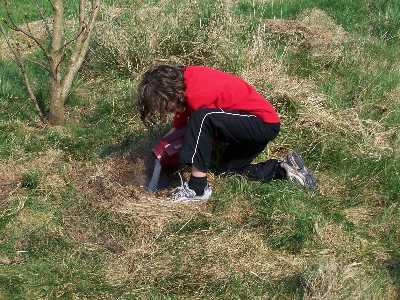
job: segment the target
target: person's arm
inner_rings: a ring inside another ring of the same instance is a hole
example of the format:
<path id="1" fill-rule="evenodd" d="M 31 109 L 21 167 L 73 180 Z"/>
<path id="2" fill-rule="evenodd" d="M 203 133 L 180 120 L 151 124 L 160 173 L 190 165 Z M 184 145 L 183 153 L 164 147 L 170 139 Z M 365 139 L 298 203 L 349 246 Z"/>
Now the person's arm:
<path id="1" fill-rule="evenodd" d="M 180 112 L 176 112 L 173 118 L 172 127 L 163 137 L 166 137 L 174 132 L 178 129 L 180 129 L 186 126 L 189 115 L 190 114 L 186 111 L 188 110 L 186 108 L 185 110 Z"/>
<path id="2" fill-rule="evenodd" d="M 176 128 L 172 127 L 163 137 L 164 138 L 171 134 L 175 131 L 176 131 Z"/>

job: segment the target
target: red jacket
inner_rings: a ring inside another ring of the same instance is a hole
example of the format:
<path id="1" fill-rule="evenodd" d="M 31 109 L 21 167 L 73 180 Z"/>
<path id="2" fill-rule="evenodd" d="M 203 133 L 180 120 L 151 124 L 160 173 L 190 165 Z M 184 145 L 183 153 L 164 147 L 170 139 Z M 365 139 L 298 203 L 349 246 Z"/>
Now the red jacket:
<path id="1" fill-rule="evenodd" d="M 192 111 L 202 108 L 219 108 L 225 110 L 229 110 L 240 111 L 255 115 L 266 123 L 280 123 L 280 119 L 274 107 L 261 95 L 251 86 L 242 79 L 232 74 L 223 72 L 209 67 L 199 66 L 190 66 L 185 68 L 184 73 L 186 110 L 184 112 L 175 114 L 173 121 L 173 127 L 180 128 L 186 126 L 187 121 Z"/>

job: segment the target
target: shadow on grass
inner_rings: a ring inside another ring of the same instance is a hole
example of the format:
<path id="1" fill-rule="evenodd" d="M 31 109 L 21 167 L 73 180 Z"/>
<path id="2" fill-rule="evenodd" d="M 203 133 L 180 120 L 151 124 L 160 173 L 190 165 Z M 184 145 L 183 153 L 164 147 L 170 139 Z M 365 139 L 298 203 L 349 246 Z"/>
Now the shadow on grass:
<path id="1" fill-rule="evenodd" d="M 125 157 L 133 166 L 138 166 L 137 170 L 144 168 L 143 172 L 138 172 L 132 175 L 140 178 L 133 178 L 133 182 L 145 182 L 147 186 L 152 176 L 155 163 L 155 157 L 152 152 L 153 147 L 155 146 L 165 133 L 165 128 L 153 128 L 151 129 L 139 134 L 132 134 L 121 141 L 121 142 L 104 147 L 100 153 L 100 157 L 104 158 L 109 157 Z M 175 187 L 179 182 L 179 178 L 177 174 L 178 168 L 167 168 L 163 167 L 162 170 L 159 181 L 158 189 L 160 190 Z"/>
<path id="2" fill-rule="evenodd" d="M 392 279 L 392 280 L 396 287 L 396 294 L 399 295 L 400 295 L 400 257 L 394 257 L 384 261 L 383 264 L 384 268 L 388 271 Z"/>

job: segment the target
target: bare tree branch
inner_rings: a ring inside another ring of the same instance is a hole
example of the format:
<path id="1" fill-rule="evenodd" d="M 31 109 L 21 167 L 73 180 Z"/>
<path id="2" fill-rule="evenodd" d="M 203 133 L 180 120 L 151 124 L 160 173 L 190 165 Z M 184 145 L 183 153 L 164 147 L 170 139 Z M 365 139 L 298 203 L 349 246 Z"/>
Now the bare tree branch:
<path id="1" fill-rule="evenodd" d="M 46 30 L 47 36 L 48 39 L 51 40 L 51 32 L 50 27 L 48 23 L 47 18 L 45 16 L 43 8 L 39 6 L 38 1 L 35 2 L 35 3 L 38 11 L 41 17 L 41 18 Z"/>
<path id="2" fill-rule="evenodd" d="M 70 44 L 78 40 L 78 39 L 84 32 L 86 28 L 85 17 L 85 10 L 86 0 L 80 0 L 79 3 L 79 27 L 76 35 L 70 40 L 65 43 L 63 49 L 63 58 L 65 54 L 65 52 L 64 52 Z"/>
<path id="3" fill-rule="evenodd" d="M 6 12 L 7 16 L 7 20 L 5 20 L 5 24 L 11 29 L 17 32 L 20 32 L 30 39 L 36 43 L 39 48 L 43 51 L 47 58 L 48 54 L 48 51 L 40 41 L 40 40 L 28 32 L 27 32 L 20 27 L 16 25 L 13 19 L 8 10 Z"/>
<path id="4" fill-rule="evenodd" d="M 14 59 L 16 63 L 19 68 L 29 96 L 36 110 L 39 115 L 41 122 L 45 122 L 45 118 L 43 113 L 38 103 L 38 101 L 33 91 L 30 80 L 28 76 L 26 71 L 25 66 L 22 60 L 22 56 L 20 50 L 20 45 L 18 44 L 14 47 L 11 42 L 3 27 L 0 22 L 0 30 L 2 34 L 5 38 L 7 45 L 9 49 L 12 53 L 14 57 Z"/>
<path id="5" fill-rule="evenodd" d="M 66 48 L 72 43 L 78 39 L 80 35 L 82 35 L 85 29 L 85 27 L 83 27 L 77 34 L 75 37 L 68 41 L 62 46 L 65 48 Z"/>
<path id="6" fill-rule="evenodd" d="M 20 62 L 21 62 L 18 56 L 18 54 L 16 50 L 11 43 L 11 42 L 1 23 L 0 24 L 0 30 L 3 36 L 5 37 L 6 43 L 9 49 L 12 53 L 14 57 L 16 63 L 20 68 Z"/>
<path id="7" fill-rule="evenodd" d="M 29 19 L 28 21 L 26 14 L 24 17 L 25 23 L 27 30 L 27 31 L 31 36 L 35 36 L 34 35 L 31 29 Z"/>
<path id="8" fill-rule="evenodd" d="M 54 5 L 52 1 L 53 0 L 48 0 L 48 1 L 52 7 L 52 9 L 54 9 Z"/>
<path id="9" fill-rule="evenodd" d="M 45 70 L 50 74 L 51 74 L 51 72 L 48 66 L 42 62 L 28 58 L 24 58 L 28 61 L 39 66 Z"/>
<path id="10" fill-rule="evenodd" d="M 79 31 L 82 31 L 84 29 L 85 25 L 85 5 L 86 1 L 84 0 L 80 0 L 79 5 Z"/>
<path id="11" fill-rule="evenodd" d="M 63 97 L 66 97 L 70 90 L 74 78 L 81 66 L 86 55 L 89 45 L 90 36 L 93 30 L 95 23 L 100 7 L 100 0 L 94 0 L 92 3 L 92 9 L 87 27 L 85 29 L 83 34 L 78 37 L 75 48 L 70 60 L 69 66 L 67 70 L 66 74 L 62 83 L 62 93 Z"/>

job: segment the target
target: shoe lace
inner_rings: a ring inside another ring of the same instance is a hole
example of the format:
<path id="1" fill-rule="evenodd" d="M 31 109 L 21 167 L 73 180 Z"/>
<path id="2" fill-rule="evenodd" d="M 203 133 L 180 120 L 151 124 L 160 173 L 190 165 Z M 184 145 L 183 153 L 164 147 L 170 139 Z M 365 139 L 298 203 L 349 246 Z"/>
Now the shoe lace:
<path id="1" fill-rule="evenodd" d="M 187 183 L 183 181 L 183 179 L 179 171 L 178 174 L 180 179 L 181 185 L 175 189 L 172 193 L 172 194 L 175 199 L 183 197 L 192 197 L 194 191 L 193 191 L 189 188 Z"/>

